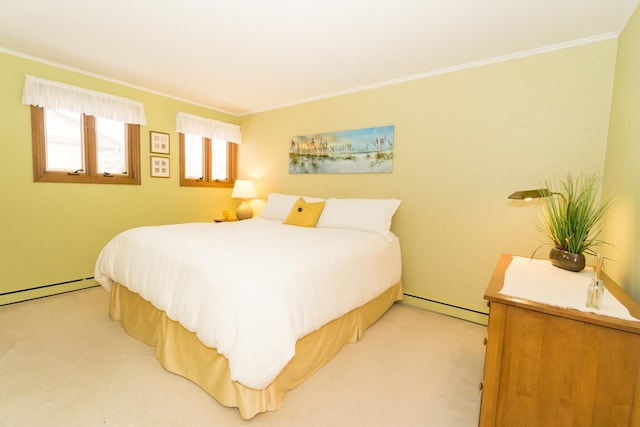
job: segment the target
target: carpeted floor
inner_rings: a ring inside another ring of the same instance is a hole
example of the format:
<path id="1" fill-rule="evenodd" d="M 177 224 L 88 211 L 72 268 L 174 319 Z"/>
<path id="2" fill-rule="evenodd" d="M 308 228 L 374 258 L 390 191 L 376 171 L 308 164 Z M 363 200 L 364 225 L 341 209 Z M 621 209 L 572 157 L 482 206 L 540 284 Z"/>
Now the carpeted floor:
<path id="1" fill-rule="evenodd" d="M 243 422 L 236 409 L 223 407 L 196 385 L 164 370 L 156 359 L 152 348 L 133 339 L 108 317 L 108 294 L 101 287 L 33 301 L 0 307 L 0 426 L 302 426 L 306 427 L 323 426 L 439 426 L 454 427 L 477 426 L 481 394 L 478 387 L 482 377 L 486 327 L 401 304 L 397 304 L 366 332 L 363 340 L 347 346 L 329 363 L 285 396 L 282 409 L 262 414 Z"/>

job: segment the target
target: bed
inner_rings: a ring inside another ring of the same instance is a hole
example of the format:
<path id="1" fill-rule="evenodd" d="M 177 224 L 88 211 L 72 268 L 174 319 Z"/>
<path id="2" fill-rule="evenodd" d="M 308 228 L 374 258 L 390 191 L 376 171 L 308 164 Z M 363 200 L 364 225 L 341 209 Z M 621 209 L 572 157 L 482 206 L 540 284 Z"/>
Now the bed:
<path id="1" fill-rule="evenodd" d="M 242 418 L 249 419 L 261 412 L 279 409 L 284 395 L 327 362 L 347 343 L 354 342 L 402 296 L 400 244 L 398 238 L 389 230 L 392 218 L 400 202 L 393 199 L 319 199 L 273 193 L 259 217 L 238 222 L 193 223 L 140 227 L 124 231 L 113 238 L 102 250 L 96 263 L 95 278 L 110 294 L 109 314 L 132 336 L 156 348 L 156 355 L 165 369 L 193 380 L 223 405 L 238 408 Z"/>

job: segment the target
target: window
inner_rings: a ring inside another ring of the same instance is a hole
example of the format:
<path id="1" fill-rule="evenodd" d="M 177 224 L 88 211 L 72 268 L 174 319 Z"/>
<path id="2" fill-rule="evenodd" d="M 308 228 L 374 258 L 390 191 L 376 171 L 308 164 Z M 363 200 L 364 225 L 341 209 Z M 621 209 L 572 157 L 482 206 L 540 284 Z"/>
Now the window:
<path id="1" fill-rule="evenodd" d="M 115 120 L 100 118 L 89 115 L 33 106 L 31 108 L 34 161 L 34 181 L 43 182 L 109 183 L 116 184 L 140 184 L 140 126 L 136 124 L 129 124 Z"/>
<path id="2" fill-rule="evenodd" d="M 179 135 L 180 149 L 180 178 L 181 186 L 232 187 L 235 181 L 237 172 L 237 145 L 241 143 L 241 135 L 240 126 L 182 112 L 178 112 L 176 116 L 176 129 Z"/>
<path id="3" fill-rule="evenodd" d="M 140 184 L 140 125 L 146 125 L 143 103 L 137 101 L 37 77 L 26 75 L 22 99 L 22 104 L 31 106 L 34 181 L 41 182 L 112 183 L 123 184 Z"/>
<path id="4" fill-rule="evenodd" d="M 186 133 L 179 133 L 180 151 L 180 182 L 182 186 L 228 187 L 232 187 L 235 181 L 237 168 L 237 144 Z"/>

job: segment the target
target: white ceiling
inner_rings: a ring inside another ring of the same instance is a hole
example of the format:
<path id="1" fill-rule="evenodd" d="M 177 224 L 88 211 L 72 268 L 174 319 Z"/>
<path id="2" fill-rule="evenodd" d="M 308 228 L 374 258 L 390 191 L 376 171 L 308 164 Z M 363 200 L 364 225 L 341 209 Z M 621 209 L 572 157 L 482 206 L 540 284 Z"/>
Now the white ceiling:
<path id="1" fill-rule="evenodd" d="M 471 64 L 495 61 L 519 55 L 618 36 L 638 4 L 637 0 L 180 0 L 0 0 L 0 49 L 22 54 L 237 115 L 241 115 L 437 73 Z"/>

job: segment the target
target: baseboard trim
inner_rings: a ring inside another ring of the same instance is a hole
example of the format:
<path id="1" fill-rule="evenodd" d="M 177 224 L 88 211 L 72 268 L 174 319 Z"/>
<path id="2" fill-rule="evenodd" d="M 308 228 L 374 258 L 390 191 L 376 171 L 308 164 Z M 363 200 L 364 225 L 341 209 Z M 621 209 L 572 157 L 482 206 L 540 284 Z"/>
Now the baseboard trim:
<path id="1" fill-rule="evenodd" d="M 45 285 L 22 290 L 13 291 L 0 294 L 0 306 L 9 305 L 76 291 L 100 286 L 96 282 L 93 277 Z M 443 314 L 480 324 L 488 325 L 488 314 L 480 311 L 418 296 L 410 294 L 404 293 L 404 297 L 401 303 Z"/>
<path id="2" fill-rule="evenodd" d="M 75 291 L 100 286 L 92 277 L 50 284 L 19 290 L 4 293 L 0 294 L 0 306 L 2 306 L 44 298 L 51 296 L 67 293 Z"/>
<path id="3" fill-rule="evenodd" d="M 412 306 L 447 315 L 480 324 L 487 325 L 488 323 L 488 313 L 469 308 L 459 306 L 410 294 L 404 293 L 404 298 L 402 303 Z"/>

